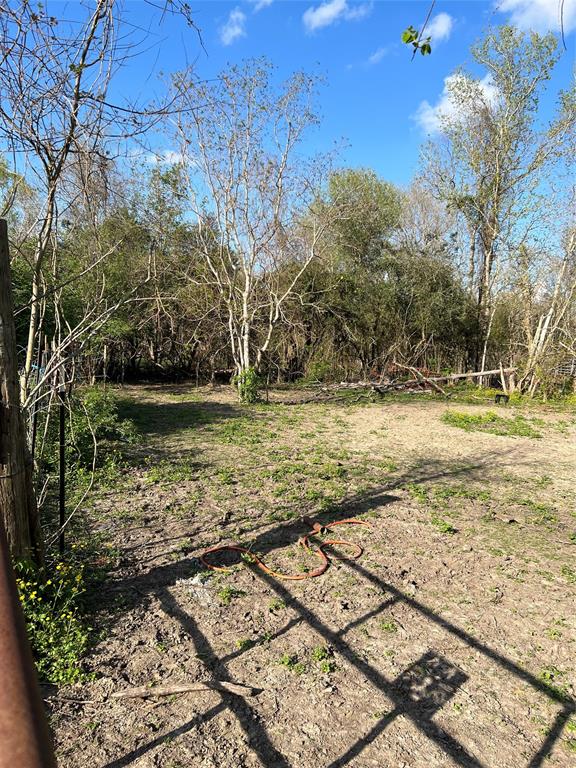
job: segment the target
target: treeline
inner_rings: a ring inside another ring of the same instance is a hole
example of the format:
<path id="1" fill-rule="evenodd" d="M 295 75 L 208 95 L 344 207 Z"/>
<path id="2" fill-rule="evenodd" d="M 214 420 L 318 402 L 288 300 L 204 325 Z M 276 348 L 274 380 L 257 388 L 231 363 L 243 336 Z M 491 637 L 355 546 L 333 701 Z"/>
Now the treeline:
<path id="1" fill-rule="evenodd" d="M 272 65 L 259 59 L 227 70 L 212 82 L 200 84 L 183 72 L 173 78 L 170 119 L 164 124 L 164 142 L 179 149 L 113 160 L 106 148 L 110 114 L 96 116 L 106 123 L 77 134 L 44 186 L 4 165 L 0 169 L 0 190 L 10 222 L 18 331 L 22 357 L 25 404 L 42 376 L 90 381 L 186 377 L 201 382 L 236 378 L 242 395 L 243 382 L 380 378 L 393 372 L 397 363 L 435 372 L 516 368 L 505 386 L 531 393 L 572 387 L 576 343 L 576 278 L 572 172 L 576 100 L 573 90 L 557 94 L 557 113 L 546 125 L 540 115 L 540 99 L 561 52 L 555 36 L 528 35 L 503 26 L 488 33 L 471 52 L 483 76 L 460 71 L 447 80 L 447 110 L 435 115 L 434 138 L 423 147 L 419 175 L 407 189 L 397 188 L 368 169 L 339 168 L 333 157 L 302 157 L 302 140 L 317 120 L 312 107 L 317 81 L 303 72 L 278 85 Z M 65 77 L 79 76 L 72 66 Z"/>
<path id="2" fill-rule="evenodd" d="M 292 381 L 304 377 L 321 379 L 378 375 L 397 358 L 431 369 L 463 369 L 472 364 L 477 334 L 473 300 L 464 288 L 454 261 L 453 238 L 440 230 L 415 233 L 409 220 L 426 195 L 417 187 L 404 193 L 366 170 L 335 171 L 328 184 L 328 205 L 336 203 L 347 211 L 322 236 L 329 242 L 321 256 L 310 264 L 282 308 L 282 317 L 261 363 L 261 373 L 274 381 Z M 205 381 L 235 370 L 230 348 L 227 311 L 199 248 L 197 226 L 188 222 L 180 190 L 183 185 L 181 169 L 154 167 L 141 181 L 137 199 L 106 212 L 96 228 L 68 220 L 58 233 L 59 263 L 57 282 L 48 273 L 44 278 L 43 332 L 50 342 L 61 323 L 77 328 L 88 315 L 115 309 L 91 335 L 75 362 L 88 380 L 186 376 Z M 255 274 L 254 291 L 265 304 L 271 280 L 279 293 L 285 291 L 302 265 L 298 259 L 286 259 L 272 270 Z M 22 307 L 30 302 L 30 274 L 24 246 L 14 261 L 15 291 Z M 23 349 L 26 342 L 27 312 L 18 314 L 19 341 Z M 255 326 L 253 344 L 261 346 L 267 326 Z M 53 297 L 58 292 L 58 313 Z M 109 254 L 98 263 L 101 253 Z"/>
<path id="3" fill-rule="evenodd" d="M 329 178 L 327 204 L 341 206 L 347 214 L 333 220 L 324 235 L 328 243 L 322 255 L 310 264 L 282 308 L 282 315 L 260 365 L 259 374 L 270 382 L 377 378 L 393 370 L 396 361 L 431 371 L 460 372 L 502 366 L 523 368 L 534 328 L 553 306 L 554 282 L 524 307 L 522 276 L 496 299 L 492 326 L 484 359 L 477 295 L 471 291 L 461 268 L 462 255 L 455 218 L 418 182 L 407 190 L 397 189 L 368 170 L 339 170 Z M 141 180 L 135 200 L 107 210 L 95 228 L 79 220 L 65 222 L 58 233 L 59 267 L 56 281 L 47 273 L 42 282 L 44 301 L 42 328 L 49 352 L 60 325 L 75 329 L 93 317 L 97 328 L 70 346 L 69 362 L 86 381 L 191 378 L 199 382 L 230 380 L 236 367 L 230 348 L 227 308 L 209 273 L 198 240 L 197 226 L 187 221 L 181 167 L 154 167 Z M 255 293 L 265 305 L 271 280 L 279 293 L 289 286 L 302 262 L 286 258 L 274 271 L 255 274 Z M 25 243 L 13 262 L 15 289 L 21 308 L 30 303 L 30 274 Z M 553 372 L 568 356 L 553 345 L 539 374 L 551 387 L 569 384 L 570 376 Z M 25 348 L 28 316 L 25 310 L 18 314 L 19 345 Z M 261 347 L 268 328 L 264 325 L 254 327 L 253 344 Z M 574 312 L 571 306 L 565 313 L 566 328 L 573 333 Z"/>

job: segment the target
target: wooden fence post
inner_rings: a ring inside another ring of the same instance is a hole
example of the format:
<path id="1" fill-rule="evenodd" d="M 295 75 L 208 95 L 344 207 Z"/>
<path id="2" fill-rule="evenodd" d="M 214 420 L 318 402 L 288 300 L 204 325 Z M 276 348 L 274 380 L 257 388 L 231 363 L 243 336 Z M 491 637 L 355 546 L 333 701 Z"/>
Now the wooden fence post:
<path id="1" fill-rule="evenodd" d="M 0 768 L 56 768 L 48 726 L 37 682 L 35 669 L 26 633 L 10 559 L 3 523 L 0 518 L 0 734 Z"/>
<path id="2" fill-rule="evenodd" d="M 31 559 L 40 565 L 42 558 L 41 535 L 33 483 L 33 462 L 28 449 L 25 425 L 20 406 L 20 388 L 18 368 L 7 225 L 6 220 L 0 219 L 0 514 L 3 520 L 10 551 L 13 557 Z"/>

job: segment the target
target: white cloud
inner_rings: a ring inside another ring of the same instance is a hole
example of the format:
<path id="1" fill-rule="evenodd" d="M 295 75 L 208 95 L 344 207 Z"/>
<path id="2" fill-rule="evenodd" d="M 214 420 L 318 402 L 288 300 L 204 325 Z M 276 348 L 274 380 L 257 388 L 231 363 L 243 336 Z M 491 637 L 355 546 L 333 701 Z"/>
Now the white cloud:
<path id="1" fill-rule="evenodd" d="M 387 47 L 379 47 L 376 51 L 369 56 L 368 60 L 368 64 L 374 65 L 378 63 L 388 54 L 389 50 Z"/>
<path id="2" fill-rule="evenodd" d="M 347 0 L 328 0 L 320 5 L 315 7 L 312 6 L 305 11 L 302 18 L 305 27 L 308 32 L 313 32 L 324 27 L 329 26 L 339 20 L 358 20 L 368 16 L 372 9 L 372 2 L 350 5 Z"/>
<path id="3" fill-rule="evenodd" d="M 433 17 L 427 26 L 424 33 L 425 37 L 430 36 L 432 39 L 432 45 L 437 44 L 449 38 L 452 31 L 454 20 L 449 14 L 442 12 Z"/>
<path id="4" fill-rule="evenodd" d="M 230 13 L 228 19 L 225 24 L 220 27 L 219 31 L 220 39 L 223 45 L 228 46 L 238 39 L 246 35 L 245 25 L 246 23 L 246 16 L 239 8 L 235 8 Z"/>
<path id="5" fill-rule="evenodd" d="M 256 13 L 272 4 L 273 0 L 249 0 L 250 3 L 254 5 L 254 13 Z"/>
<path id="6" fill-rule="evenodd" d="M 426 100 L 421 102 L 414 116 L 415 120 L 426 133 L 432 134 L 440 132 L 444 121 L 457 122 L 465 117 L 465 109 L 459 100 L 457 91 L 459 86 L 465 82 L 465 76 L 461 74 L 451 74 L 445 78 L 443 90 L 436 104 L 432 105 Z M 496 103 L 498 96 L 498 91 L 489 74 L 476 83 L 480 95 L 485 103 L 492 105 Z"/>
<path id="7" fill-rule="evenodd" d="M 344 16 L 345 20 L 358 20 L 362 19 L 366 17 L 372 12 L 373 6 L 373 2 L 366 2 L 366 3 L 350 5 L 347 4 L 347 8 Z"/>
<path id="8" fill-rule="evenodd" d="M 147 153 L 144 156 L 144 162 L 151 164 L 170 164 L 168 165 L 183 164 L 185 161 L 185 157 L 181 152 L 173 150 L 166 149 Z"/>
<path id="9" fill-rule="evenodd" d="M 494 5 L 499 12 L 510 14 L 511 23 L 523 30 L 533 30 L 538 32 L 555 31 L 560 31 L 561 25 L 561 11 L 562 3 L 558 0 L 499 0 Z M 564 30 L 567 35 L 576 28 L 576 0 L 563 0 L 563 20 Z"/>

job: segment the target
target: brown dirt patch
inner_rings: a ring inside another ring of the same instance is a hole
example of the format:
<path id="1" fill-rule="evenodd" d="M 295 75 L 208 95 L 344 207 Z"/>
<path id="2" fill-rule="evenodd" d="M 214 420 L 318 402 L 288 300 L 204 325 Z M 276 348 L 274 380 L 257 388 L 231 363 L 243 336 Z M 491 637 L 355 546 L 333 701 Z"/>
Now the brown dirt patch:
<path id="1" fill-rule="evenodd" d="M 576 459 L 574 423 L 558 428 L 559 415 L 544 413 L 541 440 L 466 432 L 441 422 L 447 406 L 437 401 L 344 406 L 321 405 L 237 407 L 228 390 L 199 392 L 183 386 L 126 389 L 144 434 L 121 488 L 102 489 L 93 499 L 92 521 L 117 550 L 116 564 L 99 593 L 95 621 L 104 633 L 85 662 L 96 680 L 61 691 L 50 700 L 60 765 L 64 768 L 160 768 L 269 766 L 276 768 L 419 768 L 457 766 L 508 768 L 574 765 L 576 752 L 576 587 L 574 494 Z M 365 547 L 359 561 L 336 557 L 324 577 L 302 582 L 281 582 L 240 564 L 227 574 L 206 577 L 197 559 L 203 548 L 225 541 L 247 542 L 273 566 L 293 572 L 308 566 L 295 542 L 306 530 L 301 513 L 326 521 L 361 515 L 373 528 L 341 528 L 342 536 Z M 107 694 L 131 686 L 212 679 L 242 683 L 262 689 L 253 699 L 212 692 L 155 700 L 109 701 Z M 479 412 L 483 407 L 458 405 L 460 411 Z"/>

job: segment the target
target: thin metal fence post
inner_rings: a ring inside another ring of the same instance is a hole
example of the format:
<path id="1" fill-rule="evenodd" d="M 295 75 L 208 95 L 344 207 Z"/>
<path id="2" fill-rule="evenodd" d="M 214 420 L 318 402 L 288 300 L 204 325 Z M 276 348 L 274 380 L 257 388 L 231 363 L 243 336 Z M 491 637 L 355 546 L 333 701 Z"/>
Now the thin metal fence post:
<path id="1" fill-rule="evenodd" d="M 58 390 L 59 400 L 59 524 L 60 528 L 59 539 L 59 551 L 61 555 L 64 553 L 65 540 L 64 526 L 65 522 L 65 483 L 66 463 L 65 446 L 66 448 L 65 435 L 66 403 L 66 389 L 64 385 L 61 385 Z"/>

